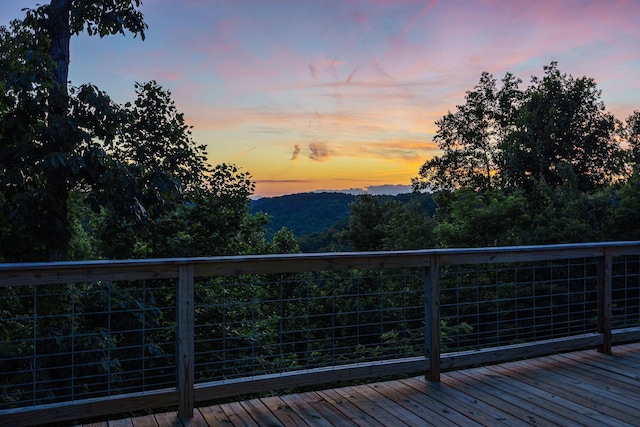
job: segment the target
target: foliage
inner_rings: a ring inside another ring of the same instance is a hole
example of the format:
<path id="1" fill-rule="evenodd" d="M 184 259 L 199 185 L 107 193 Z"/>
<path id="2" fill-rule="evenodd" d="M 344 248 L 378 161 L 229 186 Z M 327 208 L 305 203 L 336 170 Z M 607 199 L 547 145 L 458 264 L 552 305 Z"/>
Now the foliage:
<path id="1" fill-rule="evenodd" d="M 152 183 L 155 179 L 168 182 L 183 189 L 199 186 L 206 168 L 206 154 L 204 145 L 197 145 L 191 138 L 191 127 L 185 124 L 184 115 L 178 111 L 169 91 L 165 90 L 155 80 L 144 84 L 135 83 L 137 97 L 133 105 L 127 104 L 124 112 L 130 119 L 119 129 L 116 137 L 108 147 L 113 153 L 114 158 L 122 163 L 138 166 L 142 170 L 138 173 Z M 154 176 L 160 174 L 160 179 Z"/>
<path id="2" fill-rule="evenodd" d="M 503 79 L 501 88 L 497 89 L 495 80 L 491 74 L 484 72 L 479 82 L 472 91 L 468 91 L 465 96 L 466 103 L 458 106 L 454 113 L 449 112 L 435 124 L 439 127 L 433 140 L 444 153 L 426 162 L 420 169 L 419 178 L 414 178 L 413 183 L 414 190 L 452 189 L 462 187 L 477 189 L 484 189 L 499 186 L 500 177 L 499 172 L 502 162 L 501 142 L 514 120 L 513 115 L 521 103 L 522 94 L 517 86 L 521 81 L 508 72 Z"/>
<path id="3" fill-rule="evenodd" d="M 587 77 L 576 78 L 560 72 L 556 62 L 544 67 L 544 77 L 532 77 L 531 84 L 524 90 L 519 89 L 520 80 L 507 72 L 499 89 L 496 81 L 489 73 L 483 73 L 477 86 L 466 94 L 465 103 L 436 122 L 438 129 L 435 139 L 444 154 L 426 162 L 413 182 L 414 190 L 426 188 L 438 190 L 434 197 L 438 204 L 435 229 L 436 245 L 445 247 L 511 245 L 579 242 L 591 240 L 628 239 L 638 235 L 637 208 L 637 174 L 639 114 L 635 112 L 623 124 L 606 110 L 594 80 Z"/>
<path id="4" fill-rule="evenodd" d="M 384 246 L 385 250 L 417 248 L 425 247 L 430 233 L 424 234 L 427 224 L 435 213 L 436 205 L 430 193 L 409 193 L 392 196 L 384 195 L 356 195 L 322 192 L 324 193 L 303 193 L 270 198 L 263 198 L 252 201 L 250 212 L 267 214 L 269 219 L 266 236 L 269 237 L 284 227 L 296 236 L 302 252 L 329 252 L 348 251 L 353 248 L 352 244 L 347 238 L 349 221 L 353 219 L 354 208 L 361 198 L 373 198 L 376 204 L 399 206 L 386 214 L 388 223 L 384 225 L 386 237 Z M 391 238 L 392 233 L 395 237 Z"/>
<path id="5" fill-rule="evenodd" d="M 128 31 L 143 38 L 146 25 L 139 10 L 140 1 L 108 0 L 55 1 L 27 11 L 25 19 L 0 30 L 0 85 L 4 89 L 0 98 L 0 227 L 0 258 L 9 261 L 55 260 L 88 257 L 111 258 L 229 254 L 269 251 L 262 230 L 266 220 L 264 215 L 248 215 L 248 202 L 254 188 L 249 175 L 232 165 L 208 166 L 205 148 L 192 140 L 191 131 L 167 90 L 154 81 L 135 84 L 136 100 L 122 105 L 115 104 L 106 93 L 92 85 L 68 86 L 69 38 L 83 31 L 101 36 Z"/>
<path id="6" fill-rule="evenodd" d="M 363 195 L 355 202 L 350 205 L 350 211 L 348 229 L 343 233 L 343 238 L 349 242 L 353 250 L 358 251 L 370 251 L 383 250 L 385 235 L 384 227 L 388 217 L 388 212 L 393 208 L 395 204 L 388 200 L 380 200 L 370 195 Z"/>
<path id="7" fill-rule="evenodd" d="M 94 184 L 104 159 L 103 151 L 94 139 L 108 136 L 113 127 L 100 128 L 101 119 L 106 113 L 108 121 L 113 121 L 112 110 L 96 109 L 110 105 L 100 96 L 100 105 L 82 96 L 88 92 L 84 87 L 71 97 L 67 90 L 70 35 L 86 27 L 103 35 L 117 31 L 132 30 L 138 33 L 144 31 L 141 16 L 132 10 L 132 2 L 125 1 L 109 2 L 67 1 L 54 0 L 49 4 L 27 11 L 24 21 L 13 21 L 9 29 L 3 28 L 0 40 L 0 60 L 3 64 L 0 79 L 4 92 L 0 107 L 0 175 L 5 194 L 2 218 L 10 232 L 9 240 L 21 236 L 22 245 L 2 254 L 4 258 L 15 260 L 62 259 L 66 257 L 71 237 L 71 221 L 68 210 L 69 194 L 73 188 Z M 78 16 L 78 10 L 92 11 L 90 16 Z M 93 120 L 88 120 L 84 113 L 89 113 Z M 72 5 L 78 8 L 71 13 Z"/>
<path id="8" fill-rule="evenodd" d="M 456 113 L 449 113 L 436 123 L 438 130 L 434 139 L 444 154 L 426 162 L 413 182 L 414 189 L 445 189 L 468 188 L 479 191 L 489 188 L 509 189 L 520 188 L 530 192 L 540 183 L 554 188 L 571 181 L 581 191 L 593 192 L 612 182 L 624 172 L 624 153 L 616 138 L 618 122 L 605 108 L 594 80 L 586 77 L 577 78 L 560 72 L 553 61 L 549 66 L 544 66 L 544 78 L 532 77 L 531 85 L 522 92 L 518 86 L 521 81 L 509 73 L 504 76 L 500 90 L 496 86 L 496 81 L 489 73 L 483 73 L 477 86 L 466 94 L 466 103 L 457 107 Z"/>
<path id="9" fill-rule="evenodd" d="M 355 200 L 357 196 L 344 193 L 322 192 L 318 193 L 304 193 L 257 199 L 251 202 L 250 213 L 257 213 L 261 212 L 268 215 L 270 220 L 267 226 L 267 238 L 282 228 L 285 227 L 291 231 L 298 237 L 326 230 L 339 221 L 347 218 L 349 213 L 349 204 Z"/>
<path id="10" fill-rule="evenodd" d="M 248 215 L 249 196 L 253 193 L 254 185 L 249 174 L 241 171 L 234 165 L 221 164 L 216 166 L 203 183 L 187 192 L 183 203 L 176 209 L 169 212 L 159 220 L 156 231 L 149 236 L 149 243 L 155 246 L 151 248 L 151 255 L 157 257 L 231 255 L 269 252 L 263 230 L 267 218 L 262 215 Z"/>
<path id="11" fill-rule="evenodd" d="M 422 210 L 417 201 L 403 203 L 393 198 L 385 197 L 376 197 L 366 194 L 357 198 L 350 206 L 348 227 L 340 234 L 340 238 L 347 242 L 352 249 L 356 251 L 406 250 L 432 247 L 432 230 L 434 226 L 433 218 Z"/>
<path id="12" fill-rule="evenodd" d="M 603 213 L 604 218 L 603 227 L 606 232 L 605 238 L 613 240 L 640 240 L 640 175 L 635 171 L 631 178 L 614 190 L 603 192 L 603 196 L 609 203 L 610 208 Z"/>
<path id="13" fill-rule="evenodd" d="M 631 172 L 637 175 L 640 174 L 640 111 L 636 110 L 627 119 L 623 130 L 625 139 L 630 147 L 630 155 L 628 160 L 630 172 Z"/>
<path id="14" fill-rule="evenodd" d="M 438 222 L 434 230 L 438 244 L 444 247 L 474 247 L 527 244 L 526 237 L 523 233 L 530 219 L 526 198 L 519 192 L 506 195 L 498 190 L 492 189 L 481 192 L 476 192 L 469 189 L 461 189 L 454 192 L 439 192 L 435 200 L 439 203 Z"/>
<path id="15" fill-rule="evenodd" d="M 601 100 L 601 91 L 597 89 L 595 81 L 586 77 L 576 78 L 559 72 L 556 62 L 544 68 L 545 74 L 543 78 L 533 77 L 531 86 L 526 90 L 524 102 L 517 111 L 514 128 L 501 143 L 504 159 L 500 170 L 507 184 L 514 187 L 529 189 L 536 183 L 543 183 L 555 188 L 570 181 L 579 191 L 592 192 L 610 183 L 623 173 L 623 152 L 615 136 L 617 121 L 611 113 L 606 112 L 604 104 Z"/>
<path id="16" fill-rule="evenodd" d="M 324 231 L 314 232 L 304 236 L 302 236 L 297 239 L 301 252 L 305 253 L 318 252 L 344 252 L 349 250 L 349 246 L 347 242 L 344 242 L 341 236 L 348 225 L 348 218 L 340 220 Z"/>

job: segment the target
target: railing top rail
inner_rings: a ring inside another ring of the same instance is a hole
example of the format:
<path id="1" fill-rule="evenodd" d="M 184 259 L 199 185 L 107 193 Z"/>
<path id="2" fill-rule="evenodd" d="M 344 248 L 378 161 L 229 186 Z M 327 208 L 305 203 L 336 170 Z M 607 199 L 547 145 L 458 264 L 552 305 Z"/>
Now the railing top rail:
<path id="1" fill-rule="evenodd" d="M 624 241 L 545 245 L 467 248 L 433 249 L 401 251 L 320 253 L 302 254 L 284 254 L 148 259 L 73 261 L 0 264 L 0 286 L 30 285 L 74 282 L 88 282 L 98 280 L 137 280 L 178 278 L 180 265 L 193 265 L 195 276 L 217 276 L 247 274 L 267 274 L 291 272 L 333 270 L 398 268 L 429 266 L 431 257 L 437 256 L 442 264 L 467 264 L 536 261 L 600 256 L 605 255 L 640 254 L 640 241 Z"/>

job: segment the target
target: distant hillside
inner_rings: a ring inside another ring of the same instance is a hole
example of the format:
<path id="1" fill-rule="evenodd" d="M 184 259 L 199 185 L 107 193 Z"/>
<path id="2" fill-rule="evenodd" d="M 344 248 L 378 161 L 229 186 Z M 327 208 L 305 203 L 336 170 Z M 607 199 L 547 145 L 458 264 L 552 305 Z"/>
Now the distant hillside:
<path id="1" fill-rule="evenodd" d="M 348 218 L 349 210 L 349 204 L 355 200 L 356 196 L 344 193 L 304 193 L 268 198 L 263 198 L 251 201 L 250 213 L 263 212 L 271 216 L 271 220 L 267 227 L 269 237 L 284 226 L 298 237 L 326 230 L 340 220 Z"/>
<path id="2" fill-rule="evenodd" d="M 355 201 L 359 196 L 344 193 L 330 192 L 305 193 L 258 199 L 251 202 L 250 212 L 254 214 L 262 211 L 270 216 L 271 220 L 267 227 L 267 237 L 271 238 L 273 234 L 284 227 L 293 232 L 296 237 L 300 237 L 323 232 L 335 225 L 340 221 L 347 221 L 349 214 L 349 204 Z M 429 194 L 402 194 L 395 196 L 375 196 L 378 197 L 391 198 L 404 203 L 411 201 L 418 201 L 420 209 L 429 215 L 433 215 L 435 211 L 435 204 Z"/>

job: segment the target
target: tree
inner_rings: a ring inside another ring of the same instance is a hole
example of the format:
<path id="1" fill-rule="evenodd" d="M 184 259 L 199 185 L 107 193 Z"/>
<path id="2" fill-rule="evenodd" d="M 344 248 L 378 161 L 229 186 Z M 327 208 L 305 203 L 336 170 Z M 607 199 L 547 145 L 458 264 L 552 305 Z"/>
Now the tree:
<path id="1" fill-rule="evenodd" d="M 419 177 L 413 179 L 413 190 L 469 188 L 476 190 L 491 188 L 515 189 L 520 188 L 532 193 L 538 184 L 556 187 L 572 181 L 579 190 L 593 192 L 620 177 L 624 171 L 624 152 L 617 140 L 618 121 L 606 109 L 594 80 L 586 77 L 578 78 L 559 72 L 557 63 L 553 62 L 544 68 L 544 78 L 532 77 L 532 83 L 524 92 L 518 89 L 519 80 L 508 72 L 503 79 L 501 88 L 496 90 L 496 82 L 489 73 L 483 73 L 479 84 L 466 95 L 466 103 L 436 122 L 438 130 L 434 139 L 443 153 L 426 162 L 420 170 Z"/>
<path id="2" fill-rule="evenodd" d="M 53 260 L 86 256 L 113 258 L 261 253 L 283 249 L 294 249 L 281 233 L 275 249 L 266 244 L 263 228 L 267 217 L 248 213 L 249 198 L 254 188 L 250 175 L 226 163 L 212 168 L 207 164 L 204 146 L 196 144 L 191 137 L 191 129 L 171 98 L 171 93 L 154 81 L 135 84 L 136 100 L 122 105 L 115 104 L 105 92 L 90 84 L 75 86 L 67 84 L 70 36 L 84 31 L 101 36 L 129 31 L 144 38 L 145 23 L 139 10 L 140 0 L 53 0 L 50 4 L 28 11 L 24 21 L 14 21 L 9 29 L 0 28 L 0 85 L 4 90 L 0 96 L 0 228 L 0 258 L 9 261 Z"/>
<path id="3" fill-rule="evenodd" d="M 466 103 L 436 122 L 438 129 L 435 139 L 444 154 L 426 162 L 413 182 L 414 191 L 426 188 L 440 190 L 434 197 L 438 203 L 437 217 L 438 223 L 434 230 L 439 245 L 447 246 L 486 246 L 510 244 L 537 244 L 598 240 L 613 236 L 625 236 L 620 231 L 636 223 L 637 189 L 632 180 L 623 183 L 630 171 L 637 169 L 640 114 L 636 113 L 628 118 L 624 127 L 605 107 L 595 81 L 586 77 L 577 78 L 560 72 L 556 62 L 544 67 L 544 77 L 532 77 L 531 84 L 523 91 L 518 88 L 520 81 L 507 72 L 499 90 L 490 74 L 483 73 L 479 84 L 465 96 Z M 621 147 L 621 129 L 630 148 L 626 150 Z"/>
<path id="4" fill-rule="evenodd" d="M 496 81 L 491 74 L 484 72 L 479 82 L 472 91 L 468 91 L 465 96 L 465 104 L 457 106 L 455 113 L 448 112 L 444 117 L 436 122 L 438 129 L 433 140 L 444 153 L 426 162 L 420 169 L 419 178 L 413 178 L 413 190 L 453 189 L 463 187 L 482 189 L 496 187 L 500 177 L 498 173 L 501 166 L 501 154 L 499 145 L 513 120 L 513 111 L 519 106 L 521 95 L 518 86 L 521 81 L 508 72 L 502 80 L 502 86 L 498 91 Z"/>
<path id="5" fill-rule="evenodd" d="M 196 254 L 207 255 L 249 250 L 237 239 L 241 236 L 264 240 L 261 228 L 265 218 L 248 216 L 247 204 L 253 188 L 249 174 L 240 173 L 233 165 L 221 165 L 212 170 L 206 162 L 205 148 L 192 140 L 191 131 L 168 92 L 156 82 L 136 83 L 136 100 L 122 105 L 115 104 L 106 93 L 92 85 L 68 85 L 69 37 L 84 31 L 101 36 L 129 31 L 144 38 L 145 23 L 139 10 L 140 1 L 118 0 L 91 1 L 83 0 L 54 0 L 50 4 L 28 11 L 24 21 L 14 21 L 9 28 L 0 31 L 0 84 L 5 89 L 0 100 L 0 178 L 3 184 L 0 200 L 0 229 L 6 231 L 0 238 L 0 256 L 8 260 L 55 260 L 86 253 L 109 258 Z M 210 219 L 219 226 L 218 238 L 198 239 L 198 233 L 213 227 L 202 219 L 198 223 L 203 229 L 191 228 L 193 235 L 185 236 L 181 221 L 190 219 L 209 211 Z M 171 243 L 187 239 L 194 244 L 183 248 Z M 252 250 L 266 250 L 261 243 Z"/>
<path id="6" fill-rule="evenodd" d="M 358 197 L 354 202 L 350 204 L 350 209 L 348 227 L 344 232 L 343 237 L 350 245 L 354 251 L 374 251 L 383 249 L 385 234 L 383 227 L 386 221 L 385 215 L 386 209 L 390 206 L 384 206 L 381 201 L 368 193 Z"/>
<path id="7" fill-rule="evenodd" d="M 636 175 L 640 175 L 640 111 L 635 111 L 626 119 L 624 130 L 624 136 L 630 148 L 630 158 L 628 159 L 630 172 L 634 173 Z"/>
<path id="8" fill-rule="evenodd" d="M 86 200 L 102 212 L 96 229 L 106 257 L 132 257 L 157 256 L 154 241 L 161 240 L 178 230 L 167 229 L 167 219 L 187 201 L 187 193 L 200 188 L 209 168 L 206 162 L 204 146 L 196 144 L 191 137 L 190 126 L 185 124 L 183 115 L 177 109 L 169 91 L 163 89 L 154 81 L 143 84 L 135 83 L 137 98 L 133 104 L 127 103 L 120 111 L 121 118 L 116 134 L 104 144 L 109 156 L 110 165 L 95 181 L 91 191 L 86 192 Z M 243 191 L 241 197 L 249 198 Z M 145 244 L 135 243 L 145 239 Z"/>
<path id="9" fill-rule="evenodd" d="M 421 210 L 418 201 L 414 200 L 404 204 L 397 202 L 395 208 L 389 212 L 389 216 L 385 225 L 386 236 L 383 241 L 383 249 L 392 251 L 399 250 L 404 250 L 423 249 L 435 247 L 434 230 L 436 222 L 432 216 Z"/>
<path id="10" fill-rule="evenodd" d="M 437 215 L 438 223 L 434 229 L 435 238 L 439 247 L 472 247 L 527 244 L 526 228 L 531 223 L 530 212 L 526 198 L 522 192 L 514 192 L 508 195 L 497 189 L 489 189 L 482 191 L 475 191 L 466 187 L 453 192 L 441 191 L 436 196 L 438 207 Z"/>
<path id="11" fill-rule="evenodd" d="M 0 84 L 4 89 L 0 109 L 0 172 L 4 193 L 1 220 L 14 225 L 12 239 L 20 235 L 23 247 L 12 249 L 10 258 L 14 260 L 55 260 L 65 258 L 71 238 L 71 228 L 68 207 L 70 191 L 78 186 L 95 184 L 96 172 L 105 166 L 106 158 L 101 147 L 93 142 L 95 137 L 113 137 L 100 128 L 85 125 L 99 123 L 99 117 L 116 110 L 102 111 L 95 108 L 110 106 L 102 94 L 83 87 L 75 98 L 70 97 L 68 85 L 69 49 L 70 37 L 84 31 L 101 36 L 129 31 L 143 38 L 146 25 L 139 10 L 140 0 L 52 0 L 50 4 L 27 11 L 24 21 L 13 21 L 9 30 L 2 28 L 0 56 L 3 65 L 0 74 Z M 94 114 L 94 120 L 79 122 L 73 117 L 77 109 Z M 92 92 L 98 96 L 82 100 L 80 95 Z M 114 117 L 107 114 L 106 121 L 115 122 Z M 107 131 L 114 130 L 114 126 L 107 126 Z"/>
<path id="12" fill-rule="evenodd" d="M 341 237 L 356 251 L 404 250 L 428 248 L 433 246 L 433 233 L 434 221 L 432 217 L 419 209 L 419 205 L 416 200 L 406 203 L 386 197 L 377 197 L 366 194 L 357 198 L 350 206 L 350 211 L 347 229 L 341 233 Z"/>
<path id="13" fill-rule="evenodd" d="M 504 158 L 501 173 L 510 185 L 531 190 L 537 182 L 556 187 L 572 181 L 580 191 L 592 192 L 610 183 L 624 171 L 623 151 L 615 138 L 617 121 L 612 114 L 607 112 L 600 98 L 601 92 L 593 79 L 585 77 L 578 78 L 559 72 L 557 63 L 553 62 L 544 68 L 545 74 L 543 78 L 533 77 L 531 86 L 527 89 L 524 102 L 517 111 L 514 130 L 508 133 L 500 145 Z"/>
<path id="14" fill-rule="evenodd" d="M 143 84 L 135 83 L 137 98 L 132 106 L 127 104 L 126 113 L 132 120 L 126 121 L 109 147 L 118 161 L 132 165 L 138 165 L 143 168 L 142 175 L 167 174 L 167 179 L 181 185 L 184 189 L 199 186 L 203 175 L 207 168 L 205 146 L 195 144 L 191 137 L 191 127 L 185 123 L 183 114 L 178 111 L 169 91 L 163 89 L 155 80 Z"/>
<path id="15" fill-rule="evenodd" d="M 269 249 L 265 239 L 264 227 L 268 218 L 263 214 L 249 215 L 249 195 L 253 194 L 254 186 L 249 173 L 242 172 L 234 165 L 222 164 L 216 166 L 199 185 L 188 190 L 184 201 L 178 208 L 170 212 L 160 220 L 157 230 L 149 240 L 153 247 L 146 256 L 206 256 L 268 253 Z"/>

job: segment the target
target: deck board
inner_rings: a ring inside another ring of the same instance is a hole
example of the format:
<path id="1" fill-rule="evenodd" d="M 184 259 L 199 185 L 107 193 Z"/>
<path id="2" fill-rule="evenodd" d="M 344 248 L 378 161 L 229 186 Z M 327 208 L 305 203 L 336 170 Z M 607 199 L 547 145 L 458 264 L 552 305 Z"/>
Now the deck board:
<path id="1" fill-rule="evenodd" d="M 333 389 L 331 390 L 324 390 L 316 392 L 319 395 L 332 406 L 340 411 L 345 417 L 359 426 L 366 427 L 386 427 L 386 425 L 378 421 L 361 408 L 358 401 L 353 399 L 344 399 L 337 389 Z"/>
<path id="2" fill-rule="evenodd" d="M 453 418 L 458 425 L 497 425 L 502 423 L 503 416 L 490 405 L 485 402 L 478 400 L 475 396 L 464 393 L 449 385 L 451 384 L 430 382 L 422 378 L 412 378 L 399 381 L 402 383 L 413 388 L 419 392 L 430 396 L 444 405 L 448 407 L 446 411 L 447 417 Z"/>
<path id="3" fill-rule="evenodd" d="M 330 414 L 326 412 L 321 412 L 317 410 L 299 394 L 281 396 L 282 401 L 298 414 L 301 418 L 305 420 L 306 424 L 321 427 L 332 427 L 340 418 L 335 416 L 337 414 Z"/>
<path id="4" fill-rule="evenodd" d="M 638 414 L 631 414 L 624 411 L 624 407 L 617 402 L 605 402 L 596 395 L 592 394 L 581 393 L 573 387 L 557 382 L 555 376 L 541 373 L 540 370 L 529 372 L 531 366 L 520 362 L 516 362 L 513 364 L 497 368 L 497 372 L 510 376 L 513 372 L 520 373 L 518 378 L 522 381 L 530 385 L 555 394 L 563 398 L 580 405 L 585 408 L 590 408 L 594 413 L 594 417 L 598 419 L 598 424 L 616 426 L 626 423 L 631 425 L 639 419 Z"/>
<path id="5" fill-rule="evenodd" d="M 594 425 L 595 420 L 584 414 L 585 408 L 570 401 L 561 398 L 555 394 L 529 385 L 517 378 L 503 376 L 488 368 L 481 368 L 476 371 L 476 375 L 482 376 L 482 381 L 488 388 L 488 390 L 501 390 L 508 399 L 513 402 L 517 402 L 524 409 L 530 413 L 536 413 L 549 422 L 556 425 Z"/>
<path id="6" fill-rule="evenodd" d="M 553 426 L 562 425 L 640 426 L 640 343 L 613 347 L 613 356 L 589 350 L 443 373 L 440 383 L 426 381 L 424 376 L 288 395 L 261 398 L 197 408 L 192 419 L 181 419 L 173 412 L 108 422 L 109 426 L 127 425 L 136 427 L 193 426 L 263 427 L 288 426 L 330 427 L 335 426 L 495 426 Z"/>
<path id="7" fill-rule="evenodd" d="M 496 416 L 501 424 L 511 426 L 517 427 L 533 425 L 540 426 L 550 425 L 547 421 L 540 417 L 538 413 L 533 413 L 510 401 L 508 395 L 498 390 L 488 392 L 482 384 L 478 384 L 474 381 L 469 381 L 468 376 L 461 372 L 451 372 L 448 376 L 448 384 L 463 392 L 479 399 L 494 407 L 498 413 L 502 412 L 508 415 L 498 419 L 499 415 Z"/>

